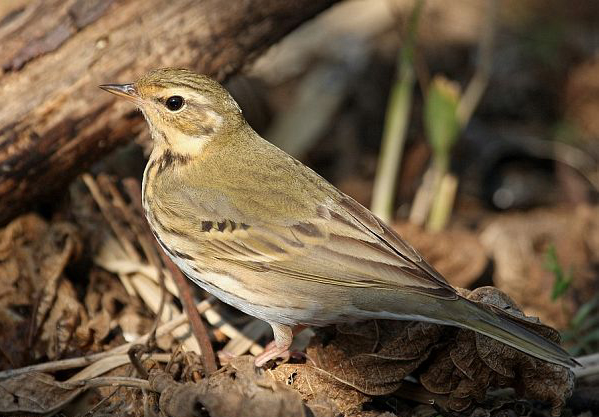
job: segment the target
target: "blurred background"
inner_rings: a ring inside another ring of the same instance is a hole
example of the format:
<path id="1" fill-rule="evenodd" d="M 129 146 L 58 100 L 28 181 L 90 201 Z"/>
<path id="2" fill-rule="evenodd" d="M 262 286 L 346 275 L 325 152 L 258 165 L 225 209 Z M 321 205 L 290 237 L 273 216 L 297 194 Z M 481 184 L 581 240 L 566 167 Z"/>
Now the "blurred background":
<path id="1" fill-rule="evenodd" d="M 232 76 L 213 71 L 240 104 L 249 123 L 265 138 L 287 151 L 388 222 L 455 286 L 471 289 L 492 284 L 510 296 L 527 313 L 560 330 L 566 347 L 576 356 L 599 352 L 599 3 L 593 0 L 345 0 L 337 3 L 300 26 L 269 49 L 242 63 Z M 76 84 L 85 86 L 81 107 L 102 101 L 103 110 L 117 108 L 121 113 L 111 123 L 122 123 L 120 146 L 98 161 L 61 191 L 26 206 L 43 220 L 22 220 L 21 227 L 29 232 L 29 247 L 50 229 L 38 224 L 68 221 L 80 235 L 76 260 L 62 263 L 62 274 L 72 281 L 71 297 L 80 301 L 88 316 L 76 323 L 110 323 L 86 339 L 97 351 L 147 331 L 158 305 L 157 279 L 153 277 L 154 296 L 140 295 L 139 286 L 127 284 L 133 273 L 147 274 L 147 268 L 137 266 L 145 256 L 133 257 L 113 224 L 127 218 L 117 197 L 123 178 L 140 179 L 152 144 L 141 114 L 94 88 L 99 83 L 132 81 L 144 72 L 124 69 L 116 80 L 90 64 L 90 74 Z M 0 36 L 9 40 L 0 51 L 4 71 L 0 83 L 0 97 L 11 98 L 0 115 L 0 136 L 20 135 L 19 124 L 10 119 L 9 106 L 29 99 L 29 94 L 12 94 L 20 67 L 29 68 L 26 60 L 41 52 L 36 49 L 9 49 L 20 40 L 2 31 L 28 9 L 27 1 L 0 0 Z M 25 339 L 28 333 L 18 327 L 32 316 L 41 290 L 34 284 L 17 286 L 19 271 L 4 264 L 6 288 L 18 288 L 0 295 L 0 307 L 6 307 L 5 333 Z M 236 337 L 215 323 L 223 320 L 240 328 L 253 324 L 225 307 L 216 305 L 219 319 L 212 319 L 212 341 L 221 348 Z M 0 341 L 0 363 L 4 369 L 32 362 L 32 353 Z M 119 309 L 104 309 L 89 301 L 90 291 L 111 293 L 110 277 L 119 276 Z M 87 352 L 84 348 L 57 344 L 37 330 L 44 342 L 33 355 L 38 360 L 65 356 L 57 352 Z M 168 65 L 205 69 L 201 47 L 190 42 L 184 46 L 194 58 L 182 54 L 169 57 Z M 81 51 L 82 56 L 114 53 L 114 41 L 107 36 L 93 39 L 97 52 Z M 63 39 L 61 30 L 55 30 L 35 48 L 59 48 Z M 85 126 L 59 130 L 60 136 L 74 138 L 86 131 Z M 61 74 L 49 73 L 48 95 L 58 90 Z M 147 69 L 164 66 L 165 60 L 145 58 L 140 66 Z M 254 341 L 263 341 L 269 329 L 255 325 Z M 53 96 L 52 105 L 65 113 L 67 99 Z M 141 254 L 136 232 L 122 232 Z M 16 245 L 8 226 L 1 242 Z M 129 260 L 127 264 L 111 262 L 117 252 Z M 148 42 L 124 48 L 151 48 L 152 38 Z M 104 239 L 110 228 L 117 239 Z M 175 312 L 180 306 L 176 301 L 170 304 Z M 104 202 L 101 192 L 112 196 Z M 249 343 L 240 354 L 252 349 Z"/>

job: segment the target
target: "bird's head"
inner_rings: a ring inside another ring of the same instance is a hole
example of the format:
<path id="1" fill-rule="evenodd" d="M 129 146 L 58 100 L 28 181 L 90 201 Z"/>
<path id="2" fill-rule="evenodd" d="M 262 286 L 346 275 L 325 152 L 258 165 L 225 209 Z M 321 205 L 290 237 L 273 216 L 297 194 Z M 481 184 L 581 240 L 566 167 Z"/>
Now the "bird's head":
<path id="1" fill-rule="evenodd" d="M 149 124 L 152 136 L 157 145 L 164 146 L 177 153 L 191 155 L 199 152 L 205 143 L 239 126 L 243 121 L 240 108 L 227 91 L 217 82 L 208 77 L 184 69 L 164 68 L 151 71 L 132 84 L 111 84 L 101 85 L 100 88 L 129 100 L 139 107 Z"/>

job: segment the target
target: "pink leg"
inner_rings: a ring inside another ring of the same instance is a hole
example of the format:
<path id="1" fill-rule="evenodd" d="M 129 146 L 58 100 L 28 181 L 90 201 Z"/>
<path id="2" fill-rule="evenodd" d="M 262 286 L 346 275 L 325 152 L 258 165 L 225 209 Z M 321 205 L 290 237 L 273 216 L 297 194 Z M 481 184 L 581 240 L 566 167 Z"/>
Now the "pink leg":
<path id="1" fill-rule="evenodd" d="M 296 325 L 296 326 L 292 328 L 292 334 L 294 337 L 300 333 L 309 326 L 301 325 Z M 276 340 L 272 340 L 272 341 L 268 343 L 265 347 L 265 351 L 271 350 L 271 349 L 275 348 L 276 344 Z"/>
<path id="2" fill-rule="evenodd" d="M 288 357 L 289 353 L 289 347 L 291 346 L 293 339 L 293 332 L 291 327 L 275 323 L 269 323 L 273 330 L 274 338 L 274 342 L 269 343 L 266 348 L 265 351 L 256 357 L 254 363 L 256 367 L 261 367 L 270 360 L 280 357 Z"/>

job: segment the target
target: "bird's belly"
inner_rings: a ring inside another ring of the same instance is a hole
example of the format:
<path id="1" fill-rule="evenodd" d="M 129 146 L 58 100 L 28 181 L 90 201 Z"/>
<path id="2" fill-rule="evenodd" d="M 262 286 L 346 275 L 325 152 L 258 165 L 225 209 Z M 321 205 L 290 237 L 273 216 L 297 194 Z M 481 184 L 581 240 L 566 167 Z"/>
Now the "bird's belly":
<path id="1" fill-rule="evenodd" d="M 301 305 L 291 302 L 295 297 L 287 297 L 283 294 L 271 294 L 263 288 L 254 288 L 244 285 L 242 280 L 226 273 L 206 272 L 197 272 L 184 259 L 172 259 L 190 280 L 222 301 L 238 309 L 247 314 L 265 321 L 293 326 L 299 324 L 315 326 L 322 326 L 341 321 L 337 318 L 329 316 L 327 309 L 315 302 L 306 302 Z"/>

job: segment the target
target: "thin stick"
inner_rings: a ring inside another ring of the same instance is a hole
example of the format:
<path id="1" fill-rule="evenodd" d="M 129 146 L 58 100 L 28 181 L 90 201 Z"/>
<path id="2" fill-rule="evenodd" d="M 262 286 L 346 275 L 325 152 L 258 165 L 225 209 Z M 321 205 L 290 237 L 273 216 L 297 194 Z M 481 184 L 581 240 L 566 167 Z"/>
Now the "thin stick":
<path id="1" fill-rule="evenodd" d="M 86 173 L 82 175 L 82 178 L 100 209 L 104 217 L 108 222 L 116 237 L 129 257 L 137 262 L 141 261 L 140 256 L 132 243 L 125 237 L 127 233 L 111 213 L 110 204 L 100 190 L 96 181 L 91 175 Z"/>
<path id="2" fill-rule="evenodd" d="M 466 127 L 474 111 L 478 105 L 485 91 L 489 81 L 491 73 L 493 58 L 493 50 L 495 34 L 497 23 L 497 18 L 498 0 L 488 0 L 483 29 L 479 46 L 479 57 L 473 77 L 469 83 L 459 103 L 457 110 L 457 116 L 462 129 Z"/>
<path id="3" fill-rule="evenodd" d="M 87 389 L 97 387 L 107 387 L 105 386 L 119 387 L 123 386 L 144 389 L 154 391 L 147 380 L 129 377 L 115 377 L 98 377 L 87 380 L 83 380 L 70 383 L 62 383 L 73 388 L 83 388 Z"/>
<path id="4" fill-rule="evenodd" d="M 177 267 L 163 251 L 162 254 L 163 261 L 169 270 L 179 290 L 179 294 L 184 310 L 189 317 L 189 322 L 192 328 L 194 334 L 200 346 L 204 365 L 207 376 L 217 371 L 216 357 L 209 337 L 205 326 L 199 313 L 195 308 L 188 281 Z"/>
<path id="5" fill-rule="evenodd" d="M 207 331 L 200 315 L 194 305 L 191 289 L 187 280 L 176 266 L 160 247 L 158 249 L 158 243 L 154 242 L 162 258 L 163 262 L 169 270 L 174 281 L 179 291 L 179 297 L 182 303 L 184 310 L 188 315 L 190 324 L 193 332 L 200 346 L 204 366 L 207 376 L 217 371 L 216 357 Z M 143 212 L 141 201 L 141 187 L 137 181 L 133 179 L 128 179 L 125 184 L 127 190 L 134 204 L 139 205 L 140 210 Z"/>
<path id="6" fill-rule="evenodd" d="M 153 243 L 154 239 L 146 222 L 143 215 L 143 209 L 140 204 L 132 199 L 132 206 L 126 203 L 123 197 L 118 189 L 109 179 L 106 175 L 100 174 L 97 179 L 98 183 L 109 191 L 113 199 L 113 203 L 116 208 L 120 209 L 122 213 L 135 235 L 149 263 L 157 269 L 163 268 L 159 256 Z M 127 194 L 131 195 L 129 188 L 131 184 L 127 185 L 130 181 L 126 179 L 122 181 L 126 188 Z"/>
<path id="7" fill-rule="evenodd" d="M 161 296 L 159 305 L 150 334 L 153 335 L 148 339 L 147 350 L 151 350 L 156 343 L 155 333 L 163 314 L 165 307 L 167 292 L 165 285 L 165 279 L 161 263 L 157 253 L 157 248 L 150 243 L 154 240 L 149 238 L 150 232 L 146 222 L 137 222 L 144 212 L 140 202 L 135 198 L 131 198 L 133 209 L 128 205 L 115 185 L 110 181 L 106 175 L 100 175 L 98 178 L 99 183 L 108 189 L 113 199 L 115 207 L 119 208 L 135 234 L 150 264 L 157 269 Z M 135 215 L 134 211 L 138 212 Z"/>
<path id="8" fill-rule="evenodd" d="M 595 353 L 589 355 L 577 357 L 576 360 L 583 366 L 581 367 L 571 368 L 577 379 L 580 378 L 584 378 L 592 376 L 594 377 L 599 376 L 599 353 Z"/>

